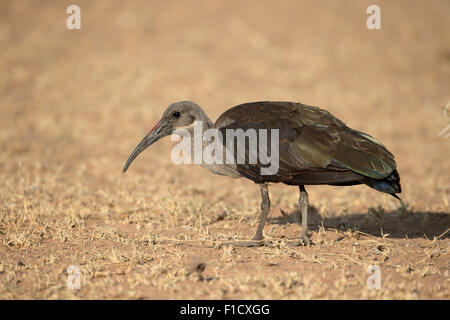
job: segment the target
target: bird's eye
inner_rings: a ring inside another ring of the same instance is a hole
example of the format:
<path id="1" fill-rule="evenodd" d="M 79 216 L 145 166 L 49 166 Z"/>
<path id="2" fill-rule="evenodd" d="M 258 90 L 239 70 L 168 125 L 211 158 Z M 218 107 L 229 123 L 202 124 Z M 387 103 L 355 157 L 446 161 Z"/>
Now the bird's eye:
<path id="1" fill-rule="evenodd" d="M 175 112 L 171 115 L 175 118 L 179 118 L 180 116 L 180 112 Z"/>

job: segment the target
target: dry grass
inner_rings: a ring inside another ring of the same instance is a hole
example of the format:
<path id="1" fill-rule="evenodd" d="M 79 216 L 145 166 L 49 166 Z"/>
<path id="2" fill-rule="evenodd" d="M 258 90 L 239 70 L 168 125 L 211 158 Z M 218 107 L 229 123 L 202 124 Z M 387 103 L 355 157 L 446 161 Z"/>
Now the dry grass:
<path id="1" fill-rule="evenodd" d="M 325 298 L 449 299 L 450 264 L 449 141 L 437 135 L 447 124 L 441 109 L 449 100 L 450 75 L 449 2 L 443 1 L 378 1 L 382 9 L 382 30 L 370 31 L 365 28 L 367 1 L 285 1 L 161 2 L 77 1 L 82 11 L 82 31 L 70 31 L 65 28 L 65 2 L 43 1 L 0 1 L 0 135 L 2 183 L 0 187 L 0 298 L 12 299 L 109 298 L 229 299 L 234 298 L 291 299 Z M 264 234 L 277 245 L 250 249 L 219 245 L 225 241 L 252 237 L 259 205 L 259 190 L 250 182 L 212 176 L 201 168 L 174 165 L 170 161 L 171 139 L 163 140 L 144 153 L 123 176 L 120 170 L 133 147 L 154 123 L 168 103 L 188 99 L 198 102 L 214 119 L 227 108 L 243 102 L 257 100 L 292 100 L 325 107 L 352 127 L 370 133 L 383 142 L 397 157 L 407 210 L 399 209 L 396 200 L 365 187 L 309 187 L 314 247 L 290 248 L 285 243 L 299 236 L 300 228 L 292 219 L 298 198 L 297 189 L 279 185 L 269 188 L 273 210 Z M 366 268 L 373 263 L 381 267 L 382 281 L 381 290 L 368 290 Z M 78 265 L 81 270 L 81 291 L 66 289 L 67 266 Z"/>

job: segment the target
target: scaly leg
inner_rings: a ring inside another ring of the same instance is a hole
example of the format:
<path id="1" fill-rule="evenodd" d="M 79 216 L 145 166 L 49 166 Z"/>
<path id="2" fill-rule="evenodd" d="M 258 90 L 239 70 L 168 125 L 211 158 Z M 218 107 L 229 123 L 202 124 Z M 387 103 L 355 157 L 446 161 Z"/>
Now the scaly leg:
<path id="1" fill-rule="evenodd" d="M 298 217 L 300 221 L 300 215 L 301 213 L 302 227 L 302 232 L 301 236 L 299 240 L 291 244 L 291 245 L 298 246 L 302 245 L 304 246 L 311 245 L 313 244 L 311 240 L 308 238 L 307 228 L 308 229 L 307 217 L 308 201 L 308 195 L 304 186 L 302 185 L 300 186 L 299 187 L 300 191 L 300 195 L 298 203 L 299 203 L 300 209 L 299 215 Z"/>
<path id="2" fill-rule="evenodd" d="M 261 199 L 262 197 L 261 206 L 261 210 L 259 216 L 259 221 L 257 229 L 252 241 L 241 241 L 233 243 L 233 245 L 238 246 L 251 247 L 264 245 L 265 243 L 263 240 L 263 229 L 267 219 L 268 214 L 270 210 L 270 201 L 268 191 L 268 184 L 259 184 L 261 192 Z"/>

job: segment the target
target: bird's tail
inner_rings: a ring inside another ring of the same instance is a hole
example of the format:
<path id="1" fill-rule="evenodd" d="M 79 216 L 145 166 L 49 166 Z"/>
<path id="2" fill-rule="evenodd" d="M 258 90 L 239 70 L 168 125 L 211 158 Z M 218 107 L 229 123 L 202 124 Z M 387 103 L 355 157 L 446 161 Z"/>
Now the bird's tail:
<path id="1" fill-rule="evenodd" d="M 367 177 L 363 178 L 363 183 L 376 190 L 382 192 L 387 193 L 400 200 L 402 200 L 396 194 L 402 192 L 400 181 L 400 177 L 396 169 L 389 176 L 383 179 L 379 180 Z"/>

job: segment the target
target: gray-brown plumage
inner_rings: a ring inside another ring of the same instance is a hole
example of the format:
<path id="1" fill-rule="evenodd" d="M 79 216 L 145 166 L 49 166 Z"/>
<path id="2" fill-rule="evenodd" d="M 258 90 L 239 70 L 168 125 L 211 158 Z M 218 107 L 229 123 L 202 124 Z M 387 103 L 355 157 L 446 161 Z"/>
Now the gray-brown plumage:
<path id="1" fill-rule="evenodd" d="M 299 186 L 300 192 L 299 202 L 302 222 L 302 235 L 296 245 L 311 243 L 307 236 L 307 215 L 308 197 L 304 185 L 330 185 L 343 186 L 365 184 L 374 189 L 391 195 L 398 198 L 396 194 L 401 192 L 400 180 L 393 155 L 379 142 L 367 134 L 350 128 L 328 112 L 319 108 L 293 102 L 255 102 L 238 105 L 224 112 L 214 125 L 199 106 L 192 102 L 182 101 L 169 106 L 158 123 L 134 150 L 123 169 L 123 173 L 139 153 L 162 137 L 175 133 L 177 129 L 183 128 L 193 133 L 194 121 L 202 121 L 202 131 L 215 128 L 223 132 L 223 143 L 226 147 L 225 133 L 227 129 L 279 129 L 279 169 L 274 175 L 261 175 L 260 169 L 265 166 L 259 162 L 252 164 L 248 162 L 249 152 L 246 145 L 246 162 L 241 164 L 200 164 L 214 173 L 230 176 L 235 178 L 244 177 L 257 183 L 261 187 L 262 202 L 258 228 L 252 241 L 240 243 L 244 245 L 263 245 L 263 236 L 262 232 L 270 207 L 267 184 L 279 182 Z M 266 149 L 271 150 L 269 144 Z"/>

